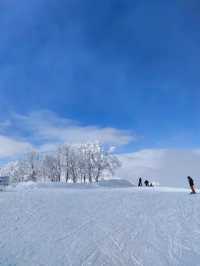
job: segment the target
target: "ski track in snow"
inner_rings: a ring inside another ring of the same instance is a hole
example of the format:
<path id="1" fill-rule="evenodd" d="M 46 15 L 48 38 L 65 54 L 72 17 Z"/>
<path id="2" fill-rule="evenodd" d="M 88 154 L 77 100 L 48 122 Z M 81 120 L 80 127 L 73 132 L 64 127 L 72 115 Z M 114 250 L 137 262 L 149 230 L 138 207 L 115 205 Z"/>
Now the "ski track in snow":
<path id="1" fill-rule="evenodd" d="M 167 192 L 152 190 L 138 190 L 133 188 L 113 189 L 78 189 L 62 189 L 54 188 L 48 189 L 40 188 L 28 191 L 0 192 L 0 266 L 58 266 L 62 265 L 73 266 L 103 265 L 114 266 L 122 265 L 151 266 L 163 266 L 167 265 L 174 266 L 200 266 L 200 195 L 190 195 L 186 192 Z"/>

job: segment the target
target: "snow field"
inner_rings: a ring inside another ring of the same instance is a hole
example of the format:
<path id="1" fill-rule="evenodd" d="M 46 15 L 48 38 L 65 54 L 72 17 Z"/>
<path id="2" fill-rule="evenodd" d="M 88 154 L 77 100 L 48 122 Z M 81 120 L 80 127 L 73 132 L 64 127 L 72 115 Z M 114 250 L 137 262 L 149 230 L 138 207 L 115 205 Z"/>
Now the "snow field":
<path id="1" fill-rule="evenodd" d="M 81 189 L 48 187 L 44 188 L 13 190 L 0 193 L 0 265 L 32 266 L 79 265 L 107 265 L 112 266 L 141 265 L 148 266 L 152 265 L 161 266 L 169 265 L 173 266 L 200 266 L 200 195 L 189 195 L 188 190 L 156 189 L 149 188 L 140 190 L 136 188 L 107 188 Z"/>

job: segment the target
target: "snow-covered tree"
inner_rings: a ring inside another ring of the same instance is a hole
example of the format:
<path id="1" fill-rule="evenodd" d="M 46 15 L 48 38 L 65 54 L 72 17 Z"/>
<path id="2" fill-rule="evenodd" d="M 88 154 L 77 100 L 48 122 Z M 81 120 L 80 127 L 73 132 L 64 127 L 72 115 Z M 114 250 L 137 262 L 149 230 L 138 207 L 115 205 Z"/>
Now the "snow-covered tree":
<path id="1" fill-rule="evenodd" d="M 102 145 L 95 143 L 86 143 L 88 144 L 70 145 L 65 144 L 61 146 L 54 152 L 44 154 L 34 151 L 24 155 L 22 159 L 11 165 L 7 168 L 6 175 L 12 176 L 12 180 L 16 182 L 29 181 L 45 181 L 49 180 L 53 182 L 59 182 L 64 179 L 67 182 L 71 182 L 75 183 L 80 182 L 88 182 L 90 183 L 99 181 L 105 172 L 110 172 L 108 173 L 114 174 L 115 169 L 119 167 L 120 163 L 116 156 L 115 156 L 110 152 L 105 150 Z"/>
<path id="2" fill-rule="evenodd" d="M 41 162 L 40 153 L 36 151 L 31 151 L 33 152 L 26 153 L 23 157 L 19 162 L 18 167 L 18 175 L 20 175 L 22 180 L 29 181 L 37 181 L 41 176 Z"/>

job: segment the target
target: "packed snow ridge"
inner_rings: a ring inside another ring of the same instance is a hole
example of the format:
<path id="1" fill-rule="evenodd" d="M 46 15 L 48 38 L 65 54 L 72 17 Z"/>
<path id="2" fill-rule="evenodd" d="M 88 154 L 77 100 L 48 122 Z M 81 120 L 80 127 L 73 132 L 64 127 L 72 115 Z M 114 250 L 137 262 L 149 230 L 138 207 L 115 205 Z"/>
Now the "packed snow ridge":
<path id="1" fill-rule="evenodd" d="M 149 266 L 153 265 L 160 266 L 191 266 L 200 266 L 200 214 L 199 195 L 190 195 L 188 189 L 156 188 L 140 188 L 128 186 L 119 187 L 123 180 L 117 181 L 105 181 L 101 184 L 71 184 L 51 183 L 41 184 L 32 182 L 22 183 L 16 187 L 9 186 L 5 192 L 0 192 L 0 265 L 32 266 L 39 265 L 51 266 L 60 265 L 96 265 L 121 266 L 132 265 Z"/>

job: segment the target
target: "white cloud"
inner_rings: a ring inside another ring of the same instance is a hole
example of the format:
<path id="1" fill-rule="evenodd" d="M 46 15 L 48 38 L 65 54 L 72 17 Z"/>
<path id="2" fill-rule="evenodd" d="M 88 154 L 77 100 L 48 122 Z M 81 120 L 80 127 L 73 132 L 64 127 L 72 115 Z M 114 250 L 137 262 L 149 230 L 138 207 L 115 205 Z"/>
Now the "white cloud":
<path id="1" fill-rule="evenodd" d="M 187 182 L 186 177 L 189 175 L 195 177 L 196 184 L 200 186 L 200 169 L 199 165 L 200 159 L 200 153 L 198 149 L 196 150 L 156 149 L 150 149 L 148 150 L 143 150 L 133 153 L 121 155 L 119 156 L 123 163 L 122 168 L 118 171 L 117 175 L 121 177 L 126 178 L 132 181 L 136 184 L 139 176 L 150 179 L 152 181 L 158 181 L 161 185 L 170 186 L 179 186 L 183 187 L 187 186 Z"/>
<path id="2" fill-rule="evenodd" d="M 3 158 L 15 156 L 21 154 L 22 154 L 33 148 L 32 145 L 27 142 L 19 141 L 12 138 L 7 137 L 2 135 L 0 135 L 0 158 Z"/>
<path id="3" fill-rule="evenodd" d="M 131 132 L 110 127 L 88 126 L 81 125 L 76 121 L 75 121 L 57 116 L 55 113 L 48 111 L 41 111 L 37 112 L 34 112 L 26 116 L 16 115 L 15 113 L 14 118 L 21 127 L 31 132 L 33 137 L 43 142 L 43 144 L 45 147 L 60 143 L 74 143 L 98 141 L 104 144 L 119 146 L 128 144 L 131 142 L 136 140 L 136 136 Z"/>
<path id="4" fill-rule="evenodd" d="M 36 111 L 38 112 L 33 112 L 27 115 L 12 114 L 7 121 L 0 121 L 0 143 L 1 147 L 0 152 L 0 158 L 12 157 L 21 154 L 34 147 L 41 151 L 50 151 L 55 149 L 59 144 L 68 143 L 73 143 L 92 142 L 97 141 L 107 145 L 116 147 L 128 144 L 131 142 L 136 140 L 136 136 L 130 132 L 125 130 L 120 130 L 115 128 L 86 125 L 82 125 L 75 121 L 65 118 L 60 117 L 54 113 L 49 111 Z M 17 140 L 23 138 L 24 141 Z"/>

